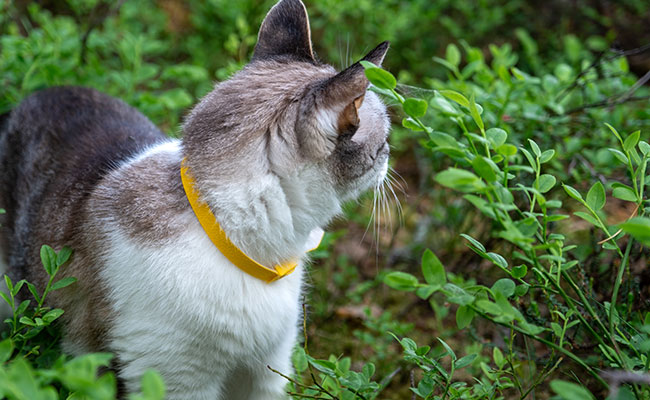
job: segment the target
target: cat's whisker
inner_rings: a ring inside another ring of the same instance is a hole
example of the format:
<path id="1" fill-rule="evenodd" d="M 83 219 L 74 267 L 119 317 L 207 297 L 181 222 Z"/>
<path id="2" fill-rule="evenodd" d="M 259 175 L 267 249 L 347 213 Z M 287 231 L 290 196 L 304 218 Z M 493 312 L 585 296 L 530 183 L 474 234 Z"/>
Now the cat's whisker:
<path id="1" fill-rule="evenodd" d="M 391 179 L 389 179 L 388 184 L 388 188 L 396 205 L 400 226 L 404 226 L 404 218 L 403 209 L 398 197 L 396 193 L 395 194 L 394 185 L 395 181 Z"/>
<path id="2" fill-rule="evenodd" d="M 406 181 L 394 168 L 390 167 L 388 171 L 388 177 L 402 194 L 406 195 L 406 188 L 408 185 Z"/>

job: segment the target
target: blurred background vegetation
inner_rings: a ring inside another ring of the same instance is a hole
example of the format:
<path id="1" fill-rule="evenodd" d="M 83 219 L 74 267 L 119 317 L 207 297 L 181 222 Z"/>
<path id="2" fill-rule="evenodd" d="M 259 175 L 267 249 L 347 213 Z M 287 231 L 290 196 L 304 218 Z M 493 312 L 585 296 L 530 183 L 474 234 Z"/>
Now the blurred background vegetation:
<path id="1" fill-rule="evenodd" d="M 555 149 L 555 157 L 545 167 L 545 172 L 585 193 L 593 182 L 601 181 L 609 191 L 612 178 L 630 184 L 630 176 L 608 149 L 618 143 L 603 123 L 607 122 L 623 132 L 641 130 L 641 138 L 647 141 L 650 116 L 648 81 L 650 77 L 650 3 L 646 0 L 549 0 L 545 2 L 518 0 L 307 0 L 314 46 L 319 58 L 342 70 L 383 40 L 392 41 L 384 66 L 397 77 L 399 93 L 425 99 L 431 111 L 422 120 L 439 132 L 460 133 L 453 107 L 436 92 L 445 89 L 455 89 L 482 104 L 485 123 L 509 131 L 509 144 L 525 146 L 531 138 L 543 149 Z M 481 320 L 460 331 L 455 318 L 457 307 L 439 296 L 424 300 L 412 293 L 397 291 L 383 284 L 387 272 L 402 271 L 418 275 L 424 249 L 433 249 L 453 280 L 490 286 L 501 275 L 498 267 L 469 249 L 459 234 L 467 233 L 491 249 L 514 255 L 514 248 L 495 233 L 495 225 L 472 204 L 433 179 L 437 172 L 457 163 L 448 153 L 434 150 L 426 135 L 402 128 L 403 111 L 394 100 L 387 99 L 395 125 L 391 138 L 395 188 L 400 207 L 393 202 L 375 207 L 382 218 L 372 220 L 373 200 L 372 194 L 346 208 L 346 218 L 332 224 L 323 246 L 315 253 L 307 299 L 308 316 L 306 332 L 312 357 L 345 361 L 340 368 L 357 370 L 372 361 L 385 389 L 377 398 L 410 399 L 409 387 L 421 381 L 422 371 L 402 359 L 402 347 L 390 333 L 434 347 L 434 353 L 445 349 L 435 338 L 441 338 L 460 354 L 477 354 L 475 361 L 455 379 L 471 384 L 477 379 L 490 381 L 489 368 L 494 368 L 494 348 L 505 348 L 508 331 Z M 101 1 L 95 0 L 0 1 L 0 113 L 7 112 L 32 91 L 51 86 L 67 84 L 90 86 L 129 102 L 172 136 L 179 136 L 183 117 L 197 100 L 248 62 L 255 45 L 258 26 L 274 1 L 176 0 Z M 602 233 L 578 217 L 556 222 L 563 234 L 577 243 L 571 257 L 579 262 L 576 278 L 594 301 L 600 304 L 610 297 L 620 261 L 601 248 Z M 525 381 L 551 370 L 529 393 L 500 382 L 492 398 L 550 398 L 549 380 L 556 378 L 581 382 L 601 399 L 608 391 L 567 361 L 559 368 L 545 368 L 558 360 L 557 355 L 531 343 L 519 343 L 519 364 L 511 369 Z M 650 305 L 649 248 L 635 245 L 619 296 L 630 319 L 644 320 Z M 637 203 L 611 198 L 604 210 L 608 224 L 616 225 L 639 211 Z M 594 355 L 594 343 L 585 341 L 574 331 L 571 348 L 593 366 L 606 369 L 609 364 L 605 357 Z M 568 200 L 562 189 L 554 189 L 548 198 Z M 552 308 L 558 301 L 547 294 L 538 301 Z M 560 208 L 569 214 L 580 207 L 567 201 Z M 518 304 L 527 311 L 538 306 L 534 300 Z M 539 311 L 536 318 L 552 318 Z"/>

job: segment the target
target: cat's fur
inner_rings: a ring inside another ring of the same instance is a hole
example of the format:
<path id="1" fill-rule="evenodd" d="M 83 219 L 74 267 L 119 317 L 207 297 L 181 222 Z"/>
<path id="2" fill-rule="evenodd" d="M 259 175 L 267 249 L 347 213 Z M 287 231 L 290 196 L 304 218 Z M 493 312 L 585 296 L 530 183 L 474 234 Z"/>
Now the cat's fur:
<path id="1" fill-rule="evenodd" d="M 357 63 L 340 73 L 314 59 L 306 11 L 301 0 L 282 0 L 270 11 L 262 25 L 252 62 L 201 100 L 186 119 L 182 141 L 168 139 L 142 114 L 120 101 L 91 89 L 64 87 L 45 90 L 28 97 L 7 117 L 0 119 L 0 206 L 8 211 L 1 217 L 0 260 L 9 266 L 12 279 L 26 278 L 43 288 L 47 278 L 39 261 L 39 245 L 46 243 L 58 248 L 68 244 L 75 252 L 62 274 L 79 278 L 77 283 L 48 297 L 49 305 L 63 308 L 64 349 L 72 355 L 96 350 L 115 353 L 115 369 L 127 392 L 137 390 L 140 377 L 147 368 L 157 368 L 167 384 L 169 399 L 239 399 L 266 400 L 284 398 L 285 379 L 267 369 L 267 365 L 290 375 L 290 355 L 298 333 L 303 268 L 299 265 L 294 273 L 269 285 L 245 273 L 230 263 L 210 241 L 194 215 L 183 190 L 179 170 L 184 156 L 201 194 L 232 241 L 250 257 L 268 266 L 305 256 L 307 238 L 338 214 L 342 203 L 384 180 L 387 168 L 389 123 L 384 105 L 368 88 L 362 66 Z M 379 65 L 389 46 L 384 42 L 364 58 Z"/>

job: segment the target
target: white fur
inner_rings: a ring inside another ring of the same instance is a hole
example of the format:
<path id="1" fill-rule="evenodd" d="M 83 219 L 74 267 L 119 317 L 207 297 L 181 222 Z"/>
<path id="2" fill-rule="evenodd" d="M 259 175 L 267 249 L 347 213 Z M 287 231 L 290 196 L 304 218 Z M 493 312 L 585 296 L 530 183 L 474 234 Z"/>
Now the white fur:
<path id="1" fill-rule="evenodd" d="M 302 263 L 287 277 L 268 284 L 243 272 L 227 260 L 211 242 L 189 207 L 185 212 L 170 217 L 183 233 L 169 241 L 156 245 L 134 240 L 121 228 L 117 220 L 91 221 L 92 226 L 102 226 L 105 240 L 105 264 L 101 270 L 101 280 L 105 283 L 115 320 L 109 332 L 110 350 L 117 354 L 121 377 L 125 380 L 129 393 L 138 390 L 140 378 L 146 369 L 155 368 L 161 373 L 169 389 L 168 399 L 285 400 L 285 379 L 269 370 L 267 365 L 287 375 L 291 374 L 290 355 L 296 341 L 301 312 Z M 277 155 L 272 154 L 246 166 L 246 171 L 233 183 L 206 178 L 200 191 L 232 241 L 248 255 L 262 264 L 271 265 L 289 260 L 304 260 L 306 248 L 324 225 L 340 212 L 342 199 L 353 197 L 385 177 L 387 161 L 379 162 L 344 193 L 338 193 L 327 168 L 318 162 L 294 164 L 294 169 L 286 168 L 285 151 L 279 150 Z M 113 172 L 109 180 L 119 183 L 121 174 L 134 166 L 145 167 L 155 159 L 173 160 L 175 168 L 180 165 L 182 151 L 180 141 L 170 141 L 149 149 L 129 161 Z"/>
<path id="2" fill-rule="evenodd" d="M 157 367 L 170 389 L 168 399 L 236 399 L 267 400 L 284 398 L 285 379 L 267 369 L 267 365 L 286 374 L 291 374 L 290 356 L 297 334 L 301 311 L 302 264 L 292 274 L 278 281 L 268 284 L 248 275 L 230 263 L 212 244 L 190 210 L 177 217 L 176 223 L 183 227 L 184 234 L 165 246 L 137 246 L 114 222 L 104 221 L 105 234 L 108 239 L 102 279 L 107 285 L 116 320 L 110 332 L 111 348 L 118 355 L 120 364 L 127 365 L 121 372 L 129 391 L 137 390 L 140 377 L 147 368 Z M 291 250 L 303 253 L 314 219 L 304 223 L 302 215 L 281 211 L 286 200 L 267 184 L 270 196 L 265 197 L 270 204 L 266 220 L 255 221 L 262 235 L 272 235 L 273 227 L 282 224 L 281 228 L 292 232 L 296 242 Z M 178 141 L 172 146 L 165 144 L 152 149 L 123 166 L 122 170 L 163 152 L 173 152 L 181 162 Z M 227 197 L 241 206 L 232 209 L 251 209 L 246 189 Z M 246 241 L 245 249 L 255 247 L 256 236 Z M 307 208 L 314 199 L 299 199 Z M 286 226 L 287 217 L 296 227 Z M 305 235 L 295 233 L 308 230 Z M 222 395 L 226 389 L 229 397 Z M 242 217 L 235 212 L 234 218 Z"/>

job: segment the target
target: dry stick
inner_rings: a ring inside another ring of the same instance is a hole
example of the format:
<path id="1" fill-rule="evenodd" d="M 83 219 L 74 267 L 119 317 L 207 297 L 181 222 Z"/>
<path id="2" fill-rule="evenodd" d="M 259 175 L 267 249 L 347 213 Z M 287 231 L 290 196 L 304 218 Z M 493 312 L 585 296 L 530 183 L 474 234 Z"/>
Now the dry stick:
<path id="1" fill-rule="evenodd" d="M 624 382 L 633 383 L 650 384 L 650 374 L 643 374 L 629 371 L 613 370 L 603 371 L 601 374 L 602 377 L 606 379 L 610 382 L 610 394 L 609 398 L 613 398 L 614 399 L 618 397 L 618 392 L 620 384 Z"/>
<path id="2" fill-rule="evenodd" d="M 560 97 L 557 101 L 559 102 L 568 95 L 568 93 L 580 85 L 579 80 L 584 76 L 591 70 L 596 67 L 602 62 L 605 62 L 613 60 L 617 58 L 636 55 L 641 54 L 645 52 L 650 51 L 650 43 L 642 46 L 634 49 L 618 51 L 619 50 L 612 50 L 615 54 L 604 58 L 604 52 L 598 53 L 595 60 L 586 68 L 579 73 L 574 80 L 574 82 L 560 93 Z"/>
<path id="3" fill-rule="evenodd" d="M 617 236 L 622 230 L 623 229 L 619 229 L 618 231 L 613 234 L 609 237 L 598 242 L 597 244 L 601 245 Z M 638 203 L 635 208 L 631 215 L 627 218 L 625 222 L 629 221 L 632 218 L 636 216 L 641 203 Z"/>
<path id="4" fill-rule="evenodd" d="M 641 101 L 650 99 L 650 96 L 637 96 L 635 97 L 629 97 L 625 99 L 618 98 L 617 100 L 612 101 L 612 98 L 610 98 L 600 101 L 588 104 L 568 110 L 562 115 L 566 115 L 578 112 L 586 109 L 603 107 L 614 106 L 629 102 Z M 614 98 L 617 96 L 613 96 Z"/>
<path id="5" fill-rule="evenodd" d="M 412 388 L 413 388 L 417 387 L 415 385 L 414 370 L 411 370 L 410 373 L 410 384 Z M 411 400 L 416 400 L 417 397 L 415 392 L 413 392 L 411 398 Z"/>
<path id="6" fill-rule="evenodd" d="M 621 94 L 612 96 L 602 101 L 581 106 L 570 110 L 565 112 L 565 115 L 580 111 L 584 109 L 597 107 L 608 106 L 612 106 L 622 104 L 629 101 L 635 101 L 642 100 L 650 98 L 650 96 L 646 96 L 632 97 L 633 94 L 641 87 L 650 80 L 650 69 L 626 92 Z"/>

